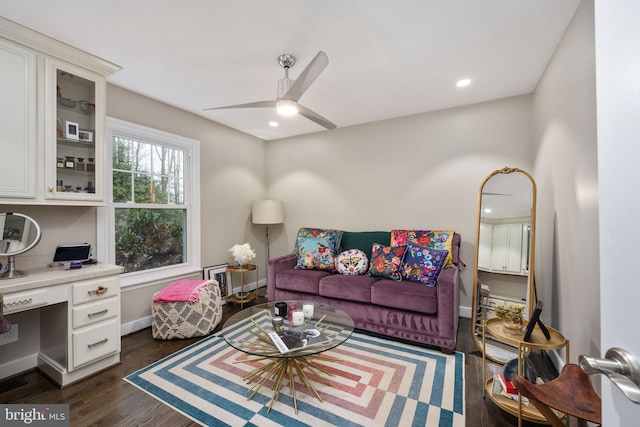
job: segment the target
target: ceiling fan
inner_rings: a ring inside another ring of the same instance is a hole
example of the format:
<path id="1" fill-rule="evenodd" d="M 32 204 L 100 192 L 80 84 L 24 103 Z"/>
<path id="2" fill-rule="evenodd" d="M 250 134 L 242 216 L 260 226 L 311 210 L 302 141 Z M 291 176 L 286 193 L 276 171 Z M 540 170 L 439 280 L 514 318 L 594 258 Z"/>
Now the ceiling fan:
<path id="1" fill-rule="evenodd" d="M 297 81 L 288 77 L 288 70 L 294 65 L 296 60 L 294 56 L 290 54 L 283 54 L 278 57 L 278 62 L 284 69 L 285 73 L 285 77 L 277 81 L 277 98 L 272 100 L 204 109 L 208 110 L 246 108 L 276 108 L 278 113 L 285 116 L 291 116 L 298 114 L 328 129 L 333 129 L 337 127 L 334 123 L 298 103 L 298 101 L 310 86 L 313 83 L 328 64 L 328 56 L 321 50 L 311 61 L 298 77 Z"/>

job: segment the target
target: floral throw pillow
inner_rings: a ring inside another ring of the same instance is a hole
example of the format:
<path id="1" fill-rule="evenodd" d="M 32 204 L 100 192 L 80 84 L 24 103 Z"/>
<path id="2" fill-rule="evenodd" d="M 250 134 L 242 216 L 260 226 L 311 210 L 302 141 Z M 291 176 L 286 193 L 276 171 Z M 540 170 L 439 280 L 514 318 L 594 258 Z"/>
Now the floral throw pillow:
<path id="1" fill-rule="evenodd" d="M 445 250 L 434 249 L 418 245 L 408 244 L 406 253 L 402 267 L 402 278 L 409 281 L 420 283 L 431 287 L 436 286 L 438 277 L 446 261 L 449 252 Z"/>
<path id="2" fill-rule="evenodd" d="M 309 269 L 326 270 L 331 272 L 335 272 L 335 255 L 338 247 L 335 234 L 324 234 L 316 236 L 311 236 L 299 235 L 297 239 L 297 263 L 295 268 L 300 269 Z"/>
<path id="3" fill-rule="evenodd" d="M 351 249 L 342 252 L 337 256 L 335 265 L 338 273 L 345 275 L 358 275 L 367 273 L 368 263 L 368 259 L 366 255 L 362 250 L 356 249 Z"/>
<path id="4" fill-rule="evenodd" d="M 434 230 L 392 230 L 390 244 L 392 245 L 405 245 L 410 243 L 435 249 L 444 250 L 449 251 L 445 262 L 445 266 L 452 265 L 452 248 L 454 231 Z"/>
<path id="5" fill-rule="evenodd" d="M 374 244 L 372 248 L 370 267 L 367 273 L 370 276 L 379 277 L 394 280 L 402 280 L 401 272 L 401 268 L 407 247 L 406 245 L 394 246 L 385 246 L 378 244 Z"/>

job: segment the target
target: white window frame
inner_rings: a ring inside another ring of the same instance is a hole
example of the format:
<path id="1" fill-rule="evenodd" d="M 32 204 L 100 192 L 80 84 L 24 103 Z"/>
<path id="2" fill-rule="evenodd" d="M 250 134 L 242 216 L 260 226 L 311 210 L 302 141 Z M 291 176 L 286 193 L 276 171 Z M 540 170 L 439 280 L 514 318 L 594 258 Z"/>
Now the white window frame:
<path id="1" fill-rule="evenodd" d="M 186 230 L 187 235 L 186 254 L 186 263 L 170 266 L 128 273 L 120 274 L 121 287 L 142 287 L 190 276 L 201 271 L 201 236 L 200 209 L 200 141 L 162 131 L 111 117 L 107 117 L 107 138 L 104 151 L 105 195 L 107 206 L 98 208 L 97 218 L 99 226 L 97 236 L 97 245 L 99 260 L 111 264 L 115 264 L 115 207 L 113 201 L 113 135 L 126 137 L 135 140 L 181 149 L 185 151 L 185 167 L 184 171 L 185 184 L 184 205 L 176 205 L 176 207 L 186 207 Z M 130 203 L 132 208 L 153 208 L 153 204 Z"/>

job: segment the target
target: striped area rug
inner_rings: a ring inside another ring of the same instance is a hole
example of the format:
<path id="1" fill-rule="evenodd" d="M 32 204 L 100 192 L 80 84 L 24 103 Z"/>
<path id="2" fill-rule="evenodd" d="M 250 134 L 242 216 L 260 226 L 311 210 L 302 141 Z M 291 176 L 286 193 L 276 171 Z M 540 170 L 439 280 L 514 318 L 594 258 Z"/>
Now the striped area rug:
<path id="1" fill-rule="evenodd" d="M 337 362 L 323 362 L 324 367 L 336 376 L 330 377 L 331 387 L 318 382 L 314 382 L 324 402 L 320 402 L 308 394 L 306 388 L 296 383 L 299 412 L 295 414 L 288 384 L 283 387 L 279 399 L 267 414 L 271 393 L 270 387 L 265 387 L 251 400 L 246 400 L 251 392 L 241 377 L 258 364 L 237 363 L 247 356 L 228 346 L 220 335 L 213 335 L 126 377 L 125 380 L 200 424 L 210 426 L 367 426 L 464 426 L 464 354 L 457 352 L 451 355 L 445 355 L 437 351 L 358 332 L 354 332 L 346 342 L 326 353 L 341 359 Z"/>

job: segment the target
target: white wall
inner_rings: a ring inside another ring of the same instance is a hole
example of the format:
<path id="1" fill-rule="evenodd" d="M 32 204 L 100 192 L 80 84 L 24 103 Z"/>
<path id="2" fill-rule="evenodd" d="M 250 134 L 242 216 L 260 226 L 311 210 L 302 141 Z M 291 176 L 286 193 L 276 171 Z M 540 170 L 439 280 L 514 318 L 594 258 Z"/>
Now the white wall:
<path id="1" fill-rule="evenodd" d="M 539 298 L 544 302 L 543 321 L 560 330 L 571 342 L 571 359 L 575 363 L 580 354 L 600 354 L 599 265 L 598 196 L 595 72 L 594 17 L 592 0 L 585 0 L 580 6 L 537 87 L 532 98 L 534 175 L 538 186 L 537 230 L 535 275 Z"/>
<path id="2" fill-rule="evenodd" d="M 461 306 L 470 307 L 479 185 L 488 174 L 505 166 L 517 167 L 527 170 L 531 169 L 530 120 L 530 96 L 520 96 L 475 105 L 389 120 L 297 137 L 269 141 L 266 146 L 268 197 L 285 201 L 285 226 L 272 227 L 271 257 L 282 255 L 292 250 L 297 230 L 305 226 L 334 228 L 353 231 L 411 228 L 454 229 L 462 236 L 461 257 L 470 265 L 462 274 Z"/>
<path id="3" fill-rule="evenodd" d="M 233 244 L 248 242 L 257 250 L 256 264 L 265 264 L 264 227 L 251 224 L 251 201 L 265 197 L 265 145 L 264 141 L 195 115 L 113 85 L 107 85 L 107 115 L 113 117 L 194 139 L 200 140 L 201 202 L 202 258 L 203 267 L 232 261 L 228 250 Z M 124 290 L 122 301 L 122 324 L 131 323 L 150 315 L 150 302 L 153 294 L 168 283 L 164 282 L 147 287 Z M 266 269 L 261 269 L 260 274 L 263 279 L 266 275 Z"/>

